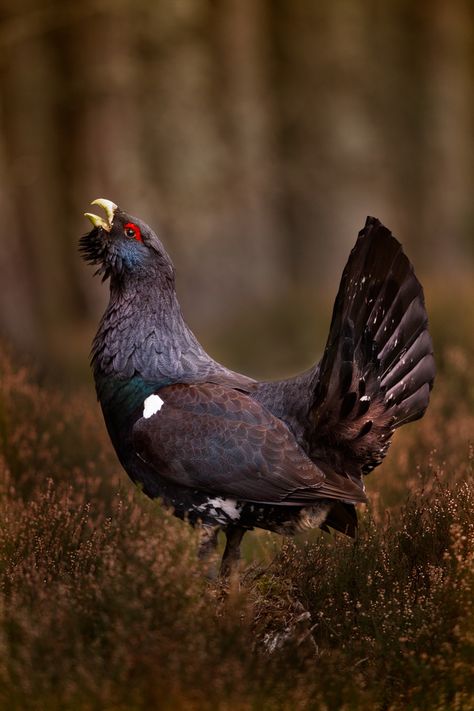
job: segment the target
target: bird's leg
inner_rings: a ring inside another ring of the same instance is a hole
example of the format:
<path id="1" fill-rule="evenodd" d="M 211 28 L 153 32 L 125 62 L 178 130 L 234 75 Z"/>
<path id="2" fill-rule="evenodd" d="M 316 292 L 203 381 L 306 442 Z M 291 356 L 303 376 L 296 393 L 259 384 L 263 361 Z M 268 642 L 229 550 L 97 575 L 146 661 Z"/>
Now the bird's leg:
<path id="1" fill-rule="evenodd" d="M 215 579 L 217 576 L 217 569 L 215 560 L 208 561 L 216 551 L 218 543 L 218 534 L 221 527 L 219 525 L 213 526 L 204 524 L 200 526 L 199 532 L 200 538 L 198 552 L 198 558 L 208 564 L 206 572 L 206 576 L 210 579 Z"/>
<path id="2" fill-rule="evenodd" d="M 200 526 L 199 534 L 200 536 L 198 554 L 199 559 L 203 560 L 209 557 L 216 550 L 218 541 L 218 534 L 220 529 L 220 525 L 213 526 L 204 524 Z"/>
<path id="3" fill-rule="evenodd" d="M 226 536 L 226 545 L 221 564 L 220 571 L 220 577 L 224 578 L 228 578 L 238 571 L 238 564 L 240 560 L 240 545 L 246 529 L 233 525 L 229 525 L 224 529 Z"/>

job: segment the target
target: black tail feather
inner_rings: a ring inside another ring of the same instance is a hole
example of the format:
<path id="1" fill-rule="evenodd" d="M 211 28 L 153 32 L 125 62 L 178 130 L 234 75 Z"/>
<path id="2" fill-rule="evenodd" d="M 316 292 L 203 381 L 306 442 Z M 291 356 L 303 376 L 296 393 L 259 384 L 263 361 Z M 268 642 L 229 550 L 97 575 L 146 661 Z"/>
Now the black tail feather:
<path id="1" fill-rule="evenodd" d="M 427 406 L 435 372 L 432 346 L 422 288 L 400 244 L 377 219 L 369 217 L 348 260 L 335 303 L 327 346 L 321 363 L 311 410 L 311 431 L 309 435 L 313 459 L 323 458 L 332 460 L 336 471 L 356 477 L 373 469 L 385 455 L 394 429 L 422 416 Z"/>

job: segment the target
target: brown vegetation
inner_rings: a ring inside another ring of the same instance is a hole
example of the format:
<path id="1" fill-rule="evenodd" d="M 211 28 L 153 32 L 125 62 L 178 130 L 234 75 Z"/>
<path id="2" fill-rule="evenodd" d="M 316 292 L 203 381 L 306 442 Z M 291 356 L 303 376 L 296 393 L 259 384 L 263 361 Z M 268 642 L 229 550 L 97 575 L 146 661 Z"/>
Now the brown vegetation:
<path id="1" fill-rule="evenodd" d="M 473 529 L 474 335 L 472 175 L 472 105 L 473 5 L 464 0 L 372 3 L 246 0 L 221 1 L 51 0 L 4 1 L 0 28 L 0 206 L 2 218 L 0 331 L 17 347 L 67 370 L 75 386 L 39 386 L 38 374 L 0 353 L 0 709 L 133 711 L 159 709 L 263 711 L 303 709 L 474 710 L 474 534 Z M 134 488 L 115 460 L 91 388 L 79 389 L 87 374 L 87 349 L 107 292 L 77 257 L 77 237 L 87 229 L 82 214 L 91 198 L 107 196 L 157 227 L 178 268 L 178 290 L 187 319 L 213 355 L 233 368 L 266 378 L 308 367 L 327 336 L 328 314 L 344 261 L 367 214 L 377 214 L 402 241 L 424 283 L 443 279 L 427 296 L 439 373 L 427 417 L 397 433 L 386 462 L 367 480 L 370 497 L 357 542 L 318 533 L 290 542 L 261 532 L 247 535 L 241 587 L 225 594 L 217 582 L 208 582 L 196 557 L 196 534 Z"/>
<path id="2" fill-rule="evenodd" d="M 439 360 L 441 366 L 431 408 L 423 421 L 401 430 L 385 464 L 368 478 L 371 505 L 363 515 L 357 542 L 316 533 L 290 542 L 263 533 L 251 535 L 240 587 L 225 594 L 219 583 L 208 581 L 196 556 L 196 533 L 133 488 L 119 468 L 108 443 L 97 407 L 88 394 L 63 395 L 35 384 L 27 369 L 15 367 L 4 353 L 1 357 L 0 426 L 0 593 L 0 706 L 10 709 L 216 709 L 474 709 L 474 610 L 474 497 L 472 435 L 474 431 L 474 386 L 468 367 L 472 344 L 444 349 Z"/>

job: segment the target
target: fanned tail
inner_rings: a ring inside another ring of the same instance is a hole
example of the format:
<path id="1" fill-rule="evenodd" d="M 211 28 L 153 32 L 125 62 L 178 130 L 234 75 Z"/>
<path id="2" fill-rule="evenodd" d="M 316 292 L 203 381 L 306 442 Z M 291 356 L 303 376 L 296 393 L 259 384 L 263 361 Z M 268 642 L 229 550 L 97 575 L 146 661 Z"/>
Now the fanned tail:
<path id="1" fill-rule="evenodd" d="M 310 411 L 310 430 L 308 434 L 313 461 L 329 461 L 336 472 L 358 478 L 379 464 L 386 452 L 394 429 L 422 416 L 427 407 L 435 373 L 432 342 L 430 337 L 422 287 L 399 243 L 377 219 L 369 217 L 348 260 L 335 303 L 328 341 L 319 369 L 319 374 Z"/>

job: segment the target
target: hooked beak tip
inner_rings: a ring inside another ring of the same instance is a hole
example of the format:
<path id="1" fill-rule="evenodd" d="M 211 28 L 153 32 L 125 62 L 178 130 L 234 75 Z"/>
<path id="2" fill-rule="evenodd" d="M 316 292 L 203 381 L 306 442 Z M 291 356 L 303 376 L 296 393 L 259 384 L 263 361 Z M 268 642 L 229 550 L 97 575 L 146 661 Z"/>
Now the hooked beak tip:
<path id="1" fill-rule="evenodd" d="M 111 232 L 115 211 L 117 210 L 118 206 L 110 200 L 102 198 L 99 198 L 91 202 L 91 205 L 96 205 L 102 208 L 106 214 L 107 220 L 92 213 L 84 213 L 84 216 L 90 220 L 94 227 L 101 228 L 108 232 Z"/>
<path id="2" fill-rule="evenodd" d="M 84 216 L 88 219 L 89 219 L 93 226 L 97 228 L 101 228 L 106 230 L 107 232 L 110 229 L 108 224 L 104 219 L 99 216 L 92 213 L 84 213 Z"/>

